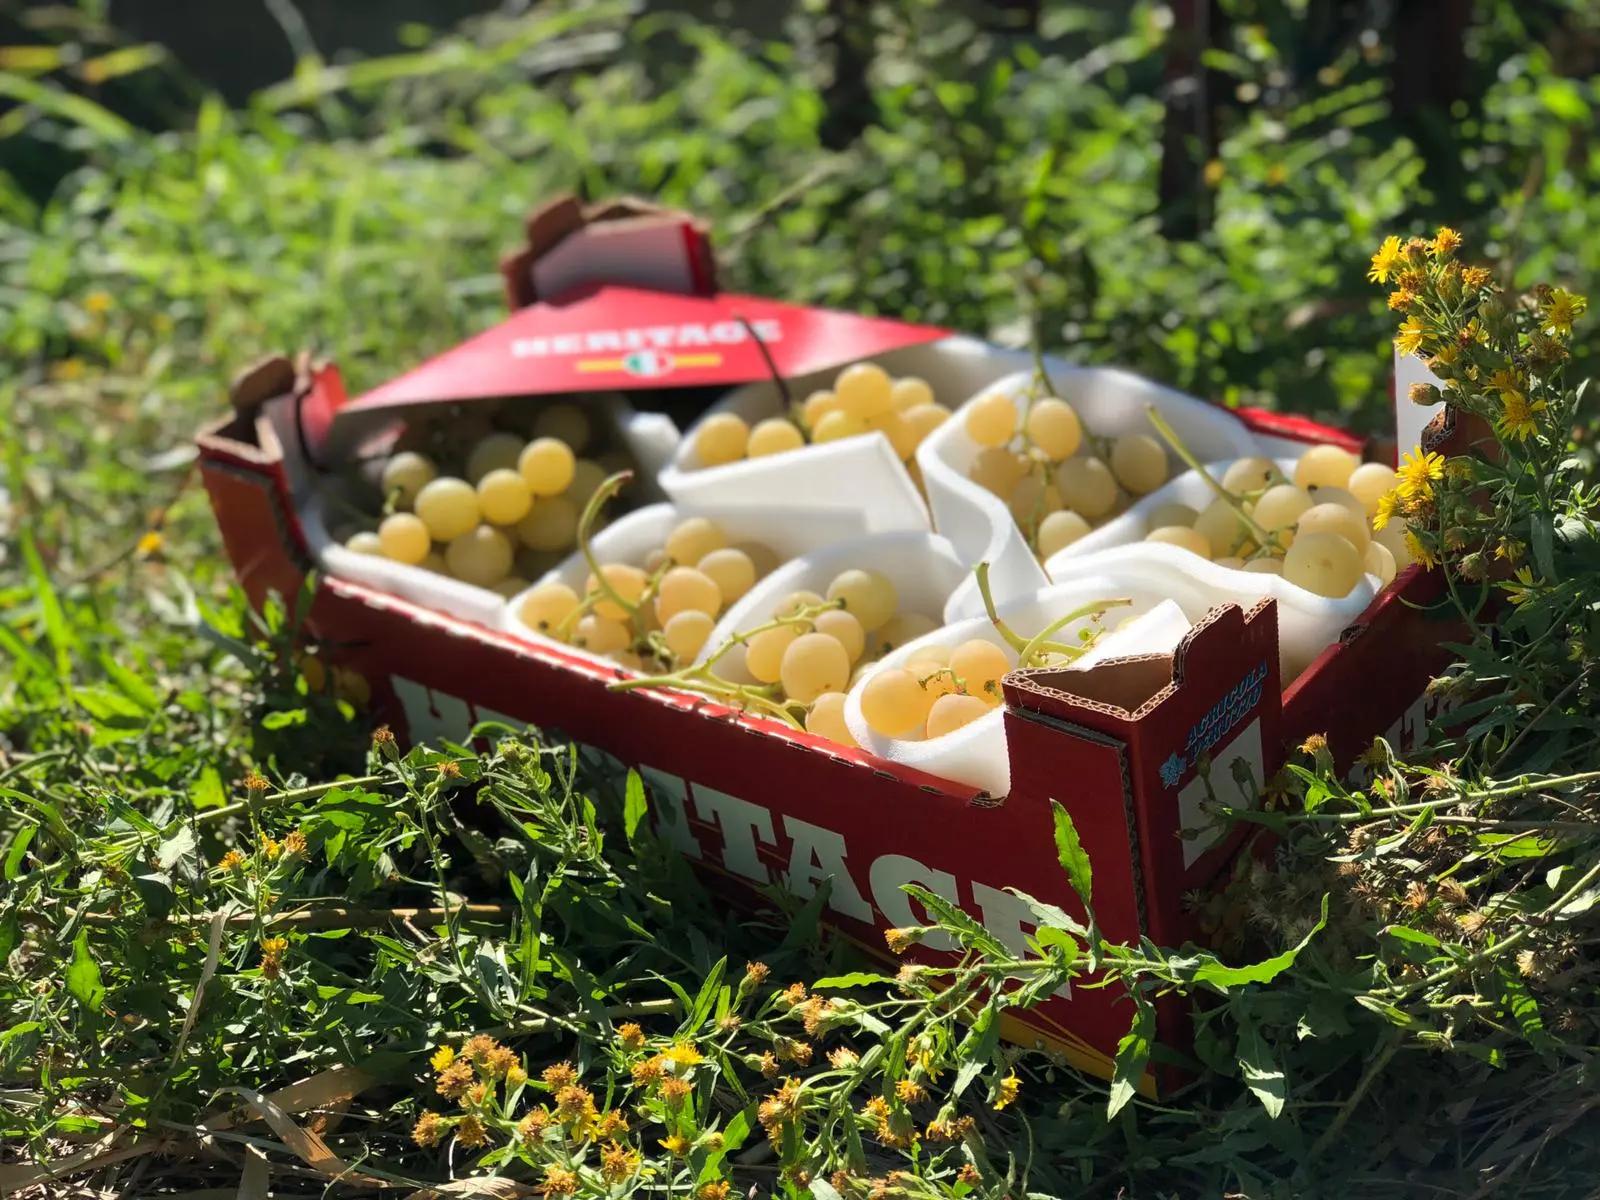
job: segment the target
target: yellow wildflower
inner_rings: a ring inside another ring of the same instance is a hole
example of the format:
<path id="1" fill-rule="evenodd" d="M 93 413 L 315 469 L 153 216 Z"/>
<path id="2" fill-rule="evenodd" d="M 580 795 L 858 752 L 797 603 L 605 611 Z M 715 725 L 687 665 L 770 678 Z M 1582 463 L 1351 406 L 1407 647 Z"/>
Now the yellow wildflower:
<path id="1" fill-rule="evenodd" d="M 606 1182 L 615 1184 L 630 1178 L 638 1167 L 640 1153 L 613 1140 L 602 1149 L 600 1160 L 600 1174 Z"/>
<path id="2" fill-rule="evenodd" d="M 1520 560 L 1526 550 L 1525 545 L 1516 539 L 1502 539 L 1498 543 L 1495 552 L 1495 557 L 1514 563 Z"/>
<path id="3" fill-rule="evenodd" d="M 673 1134 L 658 1143 L 670 1154 L 680 1157 L 686 1154 L 691 1146 L 688 1138 L 680 1134 Z"/>
<path id="4" fill-rule="evenodd" d="M 491 1078 L 499 1079 L 508 1077 L 513 1067 L 520 1066 L 516 1053 L 508 1047 L 496 1045 L 486 1056 L 481 1065 L 485 1073 Z"/>
<path id="5" fill-rule="evenodd" d="M 972 1188 L 982 1183 L 982 1174 L 974 1164 L 967 1162 L 962 1165 L 957 1175 L 957 1181 Z"/>
<path id="6" fill-rule="evenodd" d="M 1408 309 L 1416 303 L 1417 298 L 1414 292 L 1407 289 L 1400 289 L 1389 294 L 1387 301 L 1388 309 L 1403 311 Z"/>
<path id="7" fill-rule="evenodd" d="M 260 941 L 261 956 L 261 973 L 268 978 L 276 978 L 281 974 L 283 957 L 288 948 L 288 940 L 280 936 L 271 936 Z"/>
<path id="8" fill-rule="evenodd" d="M 912 945 L 921 940 L 922 932 L 916 928 L 892 928 L 885 930 L 884 934 L 887 945 L 891 952 L 897 954 L 902 954 Z"/>
<path id="9" fill-rule="evenodd" d="M 1368 279 L 1373 282 L 1384 283 L 1388 281 L 1389 275 L 1401 264 L 1401 242 L 1397 236 L 1389 236 L 1384 240 L 1378 252 L 1372 256 Z"/>
<path id="10" fill-rule="evenodd" d="M 541 1074 L 542 1081 L 553 1090 L 557 1091 L 576 1082 L 577 1076 L 576 1070 L 570 1062 L 564 1061 L 546 1067 Z"/>
<path id="11" fill-rule="evenodd" d="M 93 315 L 102 315 L 110 310 L 113 306 L 113 300 L 110 294 L 102 290 L 96 290 L 85 296 L 83 304 L 86 311 Z"/>
<path id="12" fill-rule="evenodd" d="M 468 1039 L 462 1048 L 460 1055 L 475 1065 L 482 1066 L 488 1062 L 490 1055 L 500 1046 L 494 1038 L 484 1034 L 478 1034 Z"/>
<path id="13" fill-rule="evenodd" d="M 1521 393 L 1513 393 L 1503 397 L 1503 409 L 1497 425 L 1502 437 L 1523 442 L 1539 431 L 1533 415 L 1547 408 L 1545 402 L 1541 400 L 1530 403 Z"/>
<path id="14" fill-rule="evenodd" d="M 571 1195 L 577 1191 L 579 1182 L 574 1172 L 557 1164 L 547 1164 L 544 1169 L 544 1177 L 538 1189 L 545 1196 L 560 1196 Z"/>
<path id="15" fill-rule="evenodd" d="M 671 1106 L 676 1106 L 686 1099 L 692 1090 L 692 1085 L 688 1080 L 671 1076 L 661 1083 L 661 1097 Z"/>
<path id="16" fill-rule="evenodd" d="M 1404 535 L 1404 541 L 1414 560 L 1420 563 L 1426 568 L 1432 569 L 1437 563 L 1437 559 L 1430 549 L 1420 540 L 1414 531 L 1408 529 Z"/>
<path id="17" fill-rule="evenodd" d="M 469 1114 L 460 1119 L 456 1127 L 456 1141 L 465 1148 L 476 1148 L 487 1144 L 489 1140 L 487 1129 L 476 1115 Z"/>
<path id="18" fill-rule="evenodd" d="M 281 856 L 283 848 L 279 842 L 268 836 L 263 835 L 260 841 L 260 850 L 266 860 L 270 862 L 275 861 Z"/>
<path id="19" fill-rule="evenodd" d="M 1316 733 L 1308 736 L 1300 745 L 1300 751 L 1313 756 L 1327 749 L 1328 745 L 1326 735 L 1322 733 Z"/>
<path id="20" fill-rule="evenodd" d="M 411 1135 L 413 1140 L 419 1147 L 428 1148 L 436 1145 L 442 1138 L 446 1128 L 444 1120 L 440 1114 L 430 1110 L 423 1112 L 415 1124 Z"/>
<path id="21" fill-rule="evenodd" d="M 637 1023 L 629 1022 L 618 1027 L 616 1032 L 619 1043 L 627 1050 L 636 1050 L 644 1046 L 645 1036 L 641 1028 Z"/>
<path id="22" fill-rule="evenodd" d="M 573 1084 L 560 1088 L 556 1094 L 555 1116 L 561 1121 L 578 1124 L 585 1123 L 595 1115 L 596 1109 L 592 1095 L 589 1089 Z"/>
<path id="23" fill-rule="evenodd" d="M 1001 1080 L 997 1090 L 997 1096 L 993 1106 L 996 1111 L 1003 1110 L 1015 1101 L 1020 1091 L 1021 1082 L 1014 1072 L 1009 1074 Z"/>
<path id="24" fill-rule="evenodd" d="M 910 1079 L 900 1079 L 896 1085 L 896 1095 L 903 1102 L 907 1104 L 914 1104 L 928 1100 L 928 1091 L 921 1083 Z"/>
<path id="25" fill-rule="evenodd" d="M 543 1107 L 531 1110 L 518 1122 L 517 1131 L 520 1137 L 529 1142 L 538 1140 L 553 1121 L 552 1114 Z"/>
<path id="26" fill-rule="evenodd" d="M 236 849 L 231 849 L 223 855 L 218 864 L 220 868 L 229 871 L 237 871 L 242 870 L 247 860 L 245 855 Z"/>
<path id="27" fill-rule="evenodd" d="M 680 1041 L 663 1053 L 661 1057 L 674 1066 L 681 1069 L 695 1066 L 703 1062 L 705 1057 L 690 1043 Z"/>
<path id="28" fill-rule="evenodd" d="M 430 1065 L 435 1072 L 442 1072 L 454 1062 L 456 1055 L 455 1049 L 448 1045 L 441 1045 L 430 1058 Z"/>
<path id="29" fill-rule="evenodd" d="M 161 552 L 164 547 L 164 537 L 161 531 L 152 529 L 145 532 L 138 540 L 136 547 L 136 555 L 142 558 L 149 558 Z"/>
<path id="30" fill-rule="evenodd" d="M 1437 349 L 1428 361 L 1430 369 L 1448 368 L 1459 358 L 1460 348 L 1454 344 L 1445 344 Z"/>
<path id="31" fill-rule="evenodd" d="M 778 1061 L 771 1050 L 762 1053 L 759 1062 L 759 1069 L 764 1078 L 775 1078 L 780 1069 Z"/>
<path id="32" fill-rule="evenodd" d="M 1460 247 L 1462 240 L 1460 233 L 1453 229 L 1446 226 L 1440 226 L 1430 247 L 1435 257 L 1442 258 L 1447 257 Z"/>
<path id="33" fill-rule="evenodd" d="M 1414 355 L 1420 350 L 1426 329 L 1415 316 L 1408 316 L 1402 324 L 1394 341 L 1397 350 L 1404 355 Z"/>
<path id="34" fill-rule="evenodd" d="M 288 832 L 283 840 L 282 847 L 285 854 L 291 856 L 302 856 L 307 852 L 308 844 L 305 836 L 299 829 Z"/>
<path id="35" fill-rule="evenodd" d="M 1423 452 L 1419 446 L 1405 455 L 1397 472 L 1399 479 L 1396 490 L 1401 500 L 1408 500 L 1414 497 L 1425 499 L 1431 497 L 1433 482 L 1443 479 L 1445 463 L 1443 456 L 1435 452 Z"/>
<path id="36" fill-rule="evenodd" d="M 1525 383 L 1515 372 L 1503 368 L 1495 371 L 1485 385 L 1486 389 L 1498 392 L 1503 400 L 1508 401 L 1513 397 L 1523 398 Z"/>
<path id="37" fill-rule="evenodd" d="M 594 1124 L 596 1138 L 614 1138 L 627 1132 L 629 1127 L 626 1116 L 619 1110 L 613 1109 L 600 1114 Z"/>
<path id="38" fill-rule="evenodd" d="M 1536 584 L 1530 567 L 1524 566 L 1516 569 L 1515 578 L 1520 586 L 1511 586 L 1507 588 L 1508 598 L 1513 605 L 1520 605 L 1534 597 Z"/>
<path id="39" fill-rule="evenodd" d="M 1462 275 L 1462 281 L 1465 288 L 1469 290 L 1478 290 L 1490 281 L 1490 273 L 1487 269 L 1480 266 L 1464 268 Z"/>
<path id="40" fill-rule="evenodd" d="M 455 1099 L 463 1096 L 475 1081 L 473 1072 L 469 1063 L 458 1059 L 439 1072 L 436 1082 L 436 1091 L 445 1098 Z"/>
<path id="41" fill-rule="evenodd" d="M 1219 187 L 1225 176 L 1226 172 L 1225 167 L 1221 160 L 1215 158 L 1208 161 L 1203 170 L 1203 178 L 1206 186 L 1213 189 Z"/>
<path id="42" fill-rule="evenodd" d="M 852 1048 L 841 1046 L 829 1052 L 828 1059 L 831 1066 L 836 1069 L 847 1069 L 857 1064 L 860 1060 L 859 1056 Z"/>
<path id="43" fill-rule="evenodd" d="M 1543 306 L 1546 328 L 1550 333 L 1571 336 L 1573 322 L 1585 312 L 1587 307 L 1586 297 L 1558 288 L 1553 288 Z"/>
<path id="44" fill-rule="evenodd" d="M 700 1186 L 696 1193 L 697 1200 L 728 1200 L 731 1184 L 724 1180 L 705 1183 Z"/>
<path id="45" fill-rule="evenodd" d="M 1392 489 L 1379 497 L 1372 521 L 1373 531 L 1380 531 L 1385 528 L 1393 516 L 1399 500 L 1398 493 Z"/>

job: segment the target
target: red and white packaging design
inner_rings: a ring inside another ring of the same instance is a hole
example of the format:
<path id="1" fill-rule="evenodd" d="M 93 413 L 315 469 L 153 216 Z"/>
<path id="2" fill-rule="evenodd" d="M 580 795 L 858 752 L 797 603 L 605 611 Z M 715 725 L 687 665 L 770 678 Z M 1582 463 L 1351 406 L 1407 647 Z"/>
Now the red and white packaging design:
<path id="1" fill-rule="evenodd" d="M 1005 942 L 1021 950 L 1035 918 L 1013 888 L 1072 912 L 1080 911 L 1054 852 L 1050 800 L 1065 805 L 1094 864 L 1095 914 L 1108 937 L 1176 945 L 1200 935 L 1182 897 L 1211 883 L 1239 850 L 1247 830 L 1218 831 L 1207 810 L 1208 788 L 1242 803 L 1235 777 L 1262 784 L 1308 734 L 1325 733 L 1337 761 L 1347 764 L 1379 734 L 1405 745 L 1432 716 L 1423 688 L 1444 660 L 1437 576 L 1412 568 L 1369 603 L 1287 688 L 1280 686 L 1277 608 L 1272 600 L 1220 606 L 1198 616 L 1172 652 L 1113 659 L 1085 671 L 1029 670 L 1005 678 L 1003 717 L 1010 786 L 1004 799 L 860 749 L 851 749 L 694 695 L 658 689 L 609 690 L 626 672 L 496 619 L 445 611 L 356 578 L 321 574 L 306 626 L 328 657 L 368 680 L 373 713 L 410 739 L 461 735 L 477 719 L 523 721 L 575 739 L 602 769 L 637 768 L 647 782 L 658 829 L 727 894 L 758 903 L 773 884 L 805 897 L 830 879 L 826 920 L 878 954 L 887 928 L 926 921 L 900 886 L 914 881 L 964 907 Z M 719 293 L 667 294 L 580 278 L 577 299 L 534 300 L 504 323 L 353 403 L 330 371 L 293 370 L 281 359 L 254 372 L 234 391 L 238 411 L 198 435 L 202 472 L 228 553 L 252 602 L 298 593 L 321 549 L 307 523 L 304 480 L 373 421 L 416 405 L 502 396 L 608 393 L 688 383 L 736 387 L 770 377 L 763 347 L 785 375 L 805 376 L 955 337 L 945 331 Z M 1008 1020 L 1007 1036 L 1055 1049 L 1081 1068 L 1104 1076 L 1133 1010 L 1115 990 L 1076 988 Z M 1346 435 L 1301 419 L 1243 411 L 1225 414 L 1270 454 Z M 1174 1047 L 1186 1043 L 1184 1007 L 1176 1001 L 1159 1007 L 1158 1035 Z M 998 352 L 992 379 L 1018 369 L 1015 352 Z M 949 950 L 928 942 L 911 953 L 934 962 Z M 286 425 L 262 413 L 274 400 L 293 415 Z"/>

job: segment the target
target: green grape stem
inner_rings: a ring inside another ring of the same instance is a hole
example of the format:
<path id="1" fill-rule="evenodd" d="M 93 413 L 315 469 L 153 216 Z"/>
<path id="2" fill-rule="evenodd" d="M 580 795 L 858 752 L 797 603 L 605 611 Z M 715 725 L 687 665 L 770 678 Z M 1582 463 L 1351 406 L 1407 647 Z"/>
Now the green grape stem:
<path id="1" fill-rule="evenodd" d="M 1214 492 L 1231 506 L 1242 523 L 1248 527 L 1260 546 L 1272 545 L 1278 547 L 1278 539 L 1275 533 L 1262 527 L 1245 508 L 1241 499 L 1229 491 L 1215 478 L 1182 441 L 1154 404 L 1147 405 L 1147 416 L 1152 426 L 1187 466 L 1198 473 Z"/>

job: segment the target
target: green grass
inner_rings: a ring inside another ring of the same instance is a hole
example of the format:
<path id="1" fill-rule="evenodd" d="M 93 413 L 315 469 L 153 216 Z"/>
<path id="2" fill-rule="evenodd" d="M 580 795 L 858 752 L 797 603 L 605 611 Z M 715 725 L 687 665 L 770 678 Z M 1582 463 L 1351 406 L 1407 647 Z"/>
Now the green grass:
<path id="1" fill-rule="evenodd" d="M 439 36 L 409 56 L 302 72 L 235 111 L 184 86 L 154 57 L 122 82 L 159 94 L 172 127 L 149 132 L 94 106 L 71 67 L 0 75 L 28 105 L 0 122 L 75 168 L 45 193 L 26 172 L 0 177 L 0 446 L 0 1145 L 0 1185 L 25 1162 L 61 1160 L 110 1128 L 170 1145 L 81 1173 L 104 1191 L 148 1194 L 256 1184 L 262 1151 L 282 1195 L 323 1191 L 295 1130 L 327 1115 L 240 1126 L 196 1159 L 195 1124 L 262 1090 L 355 1065 L 364 1085 L 322 1136 L 362 1172 L 420 1182 L 497 1164 L 414 1144 L 410 1126 L 438 1097 L 426 1061 L 434 1045 L 491 1029 L 539 1072 L 570 1057 L 605 1108 L 632 1083 L 616 1029 L 633 1015 L 658 1050 L 678 1035 L 723 1048 L 690 1099 L 696 1131 L 721 1130 L 740 1187 L 803 1193 L 759 1148 L 760 1052 L 804 1032 L 773 993 L 856 969 L 847 949 L 816 936 L 814 906 L 762 924 L 730 920 L 638 825 L 625 793 L 559 747 L 518 740 L 483 758 L 446 745 L 388 763 L 359 710 L 308 689 L 292 665 L 293 613 L 247 614 L 191 471 L 191 432 L 223 408 L 228 375 L 256 355 L 306 346 L 336 357 L 358 390 L 492 322 L 502 310 L 496 263 L 532 202 L 562 189 L 645 194 L 712 219 L 726 283 L 739 289 L 946 324 L 1020 345 L 1033 329 L 1072 358 L 1125 365 L 1221 402 L 1265 404 L 1382 431 L 1394 316 L 1362 278 L 1382 234 L 1456 223 L 1502 272 L 1591 291 L 1600 269 L 1600 163 L 1588 143 L 1598 79 L 1579 56 L 1594 23 L 1582 5 L 1481 4 L 1470 69 L 1484 88 L 1422 152 L 1386 98 L 1391 46 L 1339 45 L 1318 73 L 1292 27 L 1301 6 L 1228 4 L 1237 21 L 1218 66 L 1233 97 L 1214 166 L 1195 186 L 1211 221 L 1192 241 L 1162 236 L 1157 198 L 1164 20 L 1157 6 L 1050 5 L 1042 38 L 980 33 L 945 9 L 922 2 L 873 8 L 872 121 L 841 150 L 828 150 L 830 51 L 810 21 L 785 45 L 753 45 L 680 17 L 627 18 L 619 6 L 547 6 Z M 981 1167 L 974 1195 L 1577 1195 L 1595 1171 L 1593 892 L 1567 893 L 1595 861 L 1587 783 L 1494 792 L 1520 773 L 1580 774 L 1592 767 L 1592 521 L 1556 462 L 1586 466 L 1588 410 L 1574 410 L 1575 441 L 1546 447 L 1556 495 L 1510 480 L 1497 513 L 1540 553 L 1563 586 L 1465 655 L 1484 746 L 1439 745 L 1425 764 L 1460 772 L 1456 814 L 1532 823 L 1502 847 L 1367 812 L 1377 797 L 1335 786 L 1313 756 L 1293 794 L 1328 817 L 1286 828 L 1289 871 L 1245 873 L 1220 917 L 1247 919 L 1228 961 L 1247 961 L 1299 943 L 1331 892 L 1331 918 L 1292 973 L 1213 998 L 1201 1030 L 1198 1083 L 1166 1105 L 1134 1100 L 1108 1121 L 1106 1085 L 945 1029 L 928 1047 L 976 1120 L 974 1139 L 905 1155 L 867 1136 L 861 1178 L 908 1170 L 896 1193 L 963 1196 L 962 1161 Z M 1529 927 L 1546 958 L 1499 965 L 1386 1012 L 1396 986 L 1482 948 L 1448 927 L 1437 888 L 1466 863 L 1490 881 L 1515 868 L 1491 935 Z M 920 992 L 835 985 L 825 995 L 871 997 L 824 1046 L 882 1047 L 936 1007 Z M 326 927 L 291 927 L 284 973 L 262 972 L 266 922 L 290 902 L 337 910 Z M 838 1150 L 865 1082 L 820 1099 L 803 1137 Z M 650 1099 L 630 1134 L 667 1187 L 669 1111 Z M 1356 823 L 1389 851 L 1353 877 L 1331 861 Z M 703 1139 L 677 1194 L 721 1171 L 718 1146 Z M 460 898 L 492 907 L 464 917 L 396 919 L 396 908 L 452 908 Z M 1158 988 L 1174 960 L 1134 958 L 1128 978 Z M 735 1001 L 749 960 L 769 963 L 771 980 Z M 519 1149 L 504 1170 L 537 1182 L 544 1160 Z M 992 1103 L 1013 1068 L 1023 1096 L 1001 1112 Z M 215 866 L 230 847 L 249 859 L 237 876 Z M 297 830 L 307 853 L 267 856 Z M 1395 767 L 1395 786 L 1421 788 L 1427 776 Z M 1580 335 L 1574 379 L 1596 361 Z"/>

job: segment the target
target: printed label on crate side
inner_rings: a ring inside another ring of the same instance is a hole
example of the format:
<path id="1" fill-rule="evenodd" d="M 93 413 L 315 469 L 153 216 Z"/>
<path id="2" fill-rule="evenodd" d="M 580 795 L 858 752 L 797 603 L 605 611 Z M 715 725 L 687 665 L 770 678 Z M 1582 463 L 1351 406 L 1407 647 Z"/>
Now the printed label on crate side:
<path id="1" fill-rule="evenodd" d="M 1263 660 L 1253 668 L 1190 729 L 1181 752 L 1175 751 L 1161 764 L 1160 773 L 1163 784 L 1168 787 L 1175 787 L 1189 768 L 1195 766 L 1202 756 L 1259 704 L 1263 685 L 1268 673 L 1267 663 Z"/>
<path id="2" fill-rule="evenodd" d="M 752 334 L 763 343 L 782 341 L 783 325 L 778 319 L 762 318 L 748 322 L 726 321 L 710 323 L 689 322 L 667 325 L 591 330 L 586 332 L 515 338 L 510 343 L 510 352 L 514 359 L 614 355 L 620 364 L 623 356 L 641 353 L 738 345 L 750 340 Z"/>

